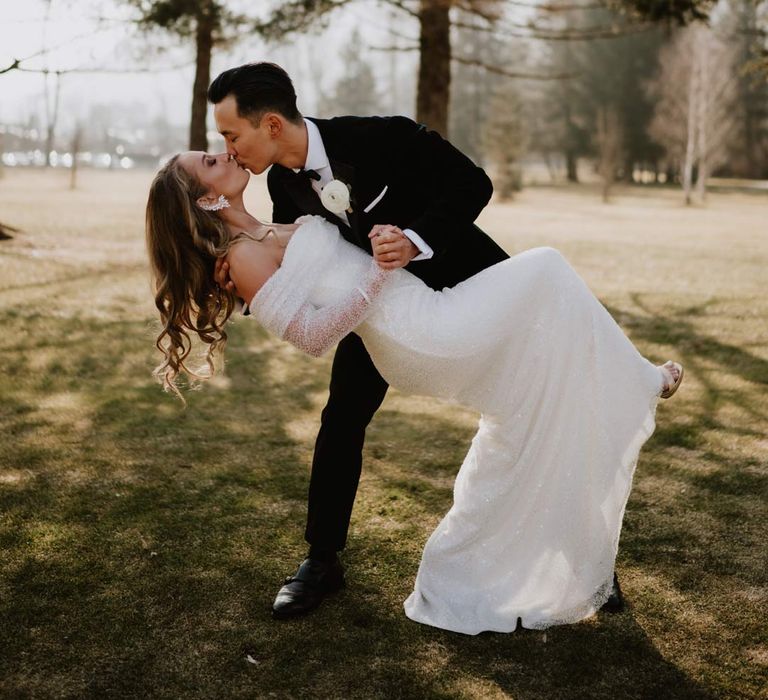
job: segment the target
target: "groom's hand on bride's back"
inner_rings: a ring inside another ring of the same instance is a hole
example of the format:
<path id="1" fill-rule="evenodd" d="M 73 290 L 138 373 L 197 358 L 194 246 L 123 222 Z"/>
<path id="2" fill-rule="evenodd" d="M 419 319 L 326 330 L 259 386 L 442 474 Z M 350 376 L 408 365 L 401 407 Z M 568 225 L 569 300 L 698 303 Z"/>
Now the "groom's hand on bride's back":
<path id="1" fill-rule="evenodd" d="M 382 269 L 394 269 L 406 266 L 420 251 L 401 229 L 392 225 L 375 225 L 368 236 L 371 241 L 373 257 Z"/>
<path id="2" fill-rule="evenodd" d="M 231 267 L 224 257 L 216 259 L 214 274 L 215 281 L 221 289 L 230 292 L 239 297 L 240 296 L 236 288 L 234 283 L 231 279 L 229 271 Z"/>

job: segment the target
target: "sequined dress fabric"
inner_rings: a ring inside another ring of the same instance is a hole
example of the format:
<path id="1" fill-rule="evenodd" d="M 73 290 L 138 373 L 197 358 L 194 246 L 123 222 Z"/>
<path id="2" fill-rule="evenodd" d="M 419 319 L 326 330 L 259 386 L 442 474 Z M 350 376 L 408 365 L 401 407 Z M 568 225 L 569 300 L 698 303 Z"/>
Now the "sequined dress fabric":
<path id="1" fill-rule="evenodd" d="M 331 318 L 318 317 L 317 333 L 331 322 L 340 338 L 352 327 L 362 338 L 378 370 L 391 385 L 404 392 L 437 397 L 476 409 L 480 414 L 478 430 L 455 479 L 453 505 L 426 542 L 412 594 L 403 603 L 408 617 L 421 623 L 468 634 L 490 631 L 510 632 L 518 625 L 535 629 L 575 622 L 593 614 L 609 596 L 623 517 L 640 448 L 653 432 L 655 410 L 662 381 L 658 369 L 641 355 L 566 260 L 554 249 L 536 247 L 490 267 L 454 287 L 435 292 L 406 270 L 399 269 L 379 279 L 371 270 L 371 256 L 341 238 L 336 227 L 319 217 L 305 217 L 288 244 L 282 265 L 249 305 L 255 318 L 281 336 L 301 309 L 330 310 Z M 321 349 L 329 347 L 329 337 L 323 337 Z M 353 291 L 367 286 L 369 295 Z"/>

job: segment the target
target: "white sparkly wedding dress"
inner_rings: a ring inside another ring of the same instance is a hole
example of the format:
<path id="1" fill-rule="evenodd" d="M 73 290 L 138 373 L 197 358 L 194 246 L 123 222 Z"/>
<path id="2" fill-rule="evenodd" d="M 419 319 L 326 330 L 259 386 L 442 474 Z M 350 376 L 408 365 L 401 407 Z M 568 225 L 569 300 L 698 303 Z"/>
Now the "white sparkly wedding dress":
<path id="1" fill-rule="evenodd" d="M 609 595 L 623 517 L 640 448 L 653 431 L 655 408 L 663 383 L 659 370 L 639 353 L 566 260 L 553 248 L 535 248 L 492 266 L 452 288 L 436 292 L 404 269 L 383 273 L 368 254 L 342 239 L 336 227 L 319 217 L 306 216 L 288 243 L 282 265 L 251 300 L 250 311 L 267 329 L 313 355 L 323 354 L 352 329 L 360 335 L 378 370 L 391 385 L 404 392 L 440 397 L 480 411 L 479 428 L 455 480 L 453 505 L 427 541 L 413 590 L 404 605 L 408 618 L 456 632 L 513 631 L 520 617 L 523 627 L 540 629 L 583 619 L 598 610 Z"/>

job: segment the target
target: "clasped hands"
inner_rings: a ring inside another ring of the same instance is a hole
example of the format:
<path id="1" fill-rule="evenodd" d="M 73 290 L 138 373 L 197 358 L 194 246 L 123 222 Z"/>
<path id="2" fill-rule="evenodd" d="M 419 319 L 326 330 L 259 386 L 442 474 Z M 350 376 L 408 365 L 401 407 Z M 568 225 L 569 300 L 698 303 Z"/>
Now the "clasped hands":
<path id="1" fill-rule="evenodd" d="M 403 232 L 399 227 L 392 225 L 375 225 L 368 236 L 371 241 L 373 256 L 380 268 L 390 270 L 406 266 L 420 251 L 415 245 Z"/>
<path id="2" fill-rule="evenodd" d="M 390 270 L 406 266 L 420 251 L 398 226 L 379 224 L 374 226 L 368 236 L 371 240 L 373 257 L 381 268 Z M 216 260 L 214 275 L 215 280 L 220 288 L 239 296 L 234 284 L 229 275 L 229 264 L 223 257 Z"/>

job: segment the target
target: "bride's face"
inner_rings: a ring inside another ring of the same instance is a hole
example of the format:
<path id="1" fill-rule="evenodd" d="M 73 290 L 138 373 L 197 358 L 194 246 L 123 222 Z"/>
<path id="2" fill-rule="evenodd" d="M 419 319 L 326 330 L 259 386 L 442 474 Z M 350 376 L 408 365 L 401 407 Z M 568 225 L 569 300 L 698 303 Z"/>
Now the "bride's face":
<path id="1" fill-rule="evenodd" d="M 181 154 L 178 159 L 179 165 L 196 178 L 206 187 L 208 193 L 216 197 L 223 195 L 229 199 L 234 198 L 241 194 L 247 185 L 250 175 L 245 169 L 239 166 L 235 159 L 225 153 L 215 154 L 209 154 L 199 151 L 192 151 Z"/>

